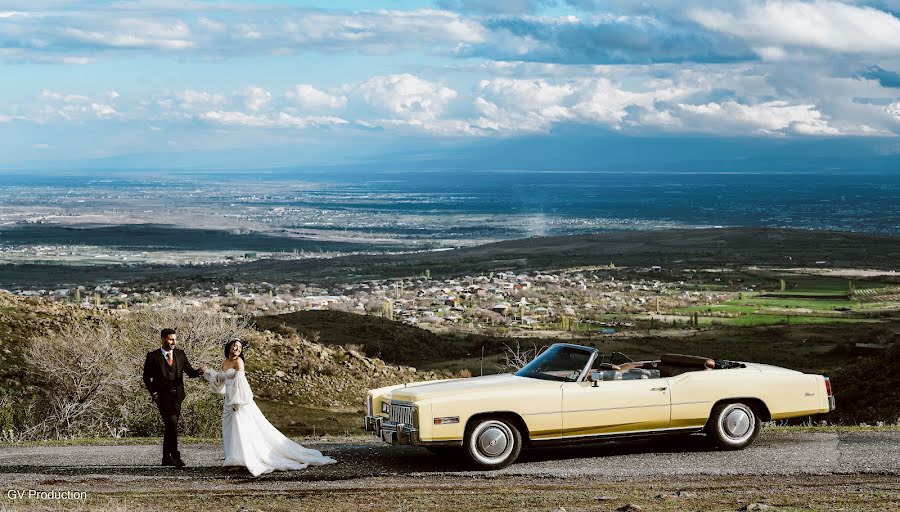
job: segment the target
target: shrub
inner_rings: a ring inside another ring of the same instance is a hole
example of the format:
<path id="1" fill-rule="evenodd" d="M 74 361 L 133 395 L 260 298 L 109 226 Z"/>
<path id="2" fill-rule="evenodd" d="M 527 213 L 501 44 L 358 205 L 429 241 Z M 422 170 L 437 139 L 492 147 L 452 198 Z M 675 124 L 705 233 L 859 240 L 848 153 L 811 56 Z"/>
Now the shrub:
<path id="1" fill-rule="evenodd" d="M 91 436 L 159 435 L 162 431 L 162 424 L 155 406 L 150 400 L 142 380 L 143 365 L 147 352 L 159 348 L 159 331 L 165 327 L 174 327 L 178 333 L 178 347 L 185 351 L 192 366 L 217 368 L 223 357 L 222 342 L 234 338 L 248 339 L 252 331 L 239 319 L 198 307 L 163 304 L 134 309 L 120 318 L 106 317 L 94 323 L 74 322 L 32 340 L 28 352 L 29 371 L 38 375 L 44 383 L 37 401 L 46 414 L 33 425 L 31 438 L 59 438 Z M 182 408 L 181 430 L 185 435 L 205 436 L 218 435 L 221 410 L 221 397 L 210 393 L 204 381 L 186 379 L 187 396 Z M 0 412 L 0 422 L 6 421 Z"/>
<path id="2" fill-rule="evenodd" d="M 509 345 L 504 344 L 504 354 L 497 366 L 498 370 L 502 373 L 506 372 L 511 373 L 517 371 L 529 363 L 547 347 L 545 346 L 539 348 L 536 344 L 532 343 L 531 348 L 524 348 L 517 339 L 514 347 Z"/>
<path id="3" fill-rule="evenodd" d="M 27 402 L 20 396 L 14 395 L 5 390 L 0 390 L 0 442 L 14 442 L 29 439 L 33 433 L 32 425 L 37 422 L 34 419 L 36 415 L 34 404 Z"/>

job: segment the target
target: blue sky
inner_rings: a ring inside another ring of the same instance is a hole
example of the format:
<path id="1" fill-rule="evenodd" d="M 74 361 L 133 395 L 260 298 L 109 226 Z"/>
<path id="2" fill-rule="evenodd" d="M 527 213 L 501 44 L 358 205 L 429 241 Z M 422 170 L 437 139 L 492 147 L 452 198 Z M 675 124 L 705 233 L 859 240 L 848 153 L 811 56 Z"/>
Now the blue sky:
<path id="1" fill-rule="evenodd" d="M 512 0 L 306 1 L 177 1 L 103 2 L 56 0 L 0 2 L 0 170 L 88 168 L 275 167 L 310 164 L 352 164 L 410 154 L 428 155 L 429 165 L 470 148 L 520 148 L 524 151 L 557 151 L 574 134 L 586 142 L 565 157 L 571 164 L 596 162 L 589 141 L 659 140 L 661 149 L 685 140 L 700 153 L 736 145 L 796 147 L 796 154 L 780 150 L 781 158 L 811 161 L 829 140 L 839 139 L 863 161 L 900 155 L 900 0 L 862 1 L 743 0 L 735 1 Z M 490 161 L 469 160 L 468 166 L 504 166 L 496 151 Z M 639 166 L 641 154 L 630 157 Z"/>

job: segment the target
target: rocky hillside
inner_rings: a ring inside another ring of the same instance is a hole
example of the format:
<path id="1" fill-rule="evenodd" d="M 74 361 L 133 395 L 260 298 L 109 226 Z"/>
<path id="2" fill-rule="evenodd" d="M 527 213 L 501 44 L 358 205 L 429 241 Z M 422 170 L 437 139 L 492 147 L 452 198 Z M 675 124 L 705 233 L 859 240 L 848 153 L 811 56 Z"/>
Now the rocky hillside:
<path id="1" fill-rule="evenodd" d="M 248 376 L 257 398 L 316 408 L 358 410 L 363 403 L 366 390 L 396 383 L 452 378 L 453 373 L 437 371 L 420 371 L 412 367 L 387 363 L 379 359 L 366 356 L 353 347 L 314 343 L 295 331 L 274 332 L 262 329 L 251 335 L 250 346 L 246 354 Z M 76 322 L 95 322 L 101 318 L 114 319 L 129 314 L 123 311 L 90 310 L 63 303 L 55 303 L 25 298 L 0 291 L 0 392 L 22 397 L 36 391 L 41 384 L 30 372 L 24 357 L 29 340 L 36 336 L 58 330 L 65 324 Z M 71 340 L 90 347 L 90 340 Z"/>
<path id="2" fill-rule="evenodd" d="M 326 345 L 358 345 L 365 354 L 398 364 L 415 366 L 419 364 L 441 362 L 464 357 L 470 354 L 479 353 L 482 343 L 490 353 L 501 352 L 503 343 L 507 340 L 472 334 L 462 335 L 438 334 L 428 330 L 377 316 L 327 310 L 313 310 L 258 317 L 254 319 L 257 329 L 265 329 L 288 336 L 298 334 L 308 339 L 317 341 Z"/>
<path id="3" fill-rule="evenodd" d="M 101 317 L 107 317 L 112 314 L 103 310 L 89 310 L 62 303 L 53 303 L 41 300 L 22 297 L 5 292 L 0 292 L 0 389 L 14 389 L 32 384 L 28 378 L 24 358 L 24 350 L 29 340 L 36 335 L 60 328 L 64 323 L 75 322 L 91 322 Z"/>
<path id="4" fill-rule="evenodd" d="M 831 379 L 837 401 L 837 410 L 829 415 L 832 421 L 846 424 L 867 423 L 871 424 L 881 422 L 892 424 L 900 424 L 900 342 L 895 341 L 880 353 L 859 357 L 850 356 L 847 364 L 835 371 Z M 894 339 L 900 338 L 900 333 L 896 333 Z"/>
<path id="5" fill-rule="evenodd" d="M 397 383 L 452 378 L 456 376 L 451 373 L 438 371 L 420 371 L 413 367 L 385 363 L 380 359 L 367 357 L 356 349 L 339 346 L 327 346 L 309 341 L 298 335 L 285 336 L 267 331 L 262 331 L 250 341 L 250 347 L 246 353 L 247 376 L 258 398 L 301 404 L 305 406 L 343 409 L 348 408 L 359 409 L 363 403 L 366 390 Z"/>

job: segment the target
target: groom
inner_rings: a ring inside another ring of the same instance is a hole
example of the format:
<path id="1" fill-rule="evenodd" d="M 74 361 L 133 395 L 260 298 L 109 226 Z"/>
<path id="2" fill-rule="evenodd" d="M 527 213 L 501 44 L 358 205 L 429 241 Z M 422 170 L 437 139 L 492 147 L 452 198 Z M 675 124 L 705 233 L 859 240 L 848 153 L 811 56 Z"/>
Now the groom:
<path id="1" fill-rule="evenodd" d="M 165 427 L 164 434 L 162 465 L 173 466 L 179 470 L 186 465 L 181 459 L 177 444 L 177 426 L 181 412 L 181 404 L 185 397 L 183 382 L 183 372 L 193 379 L 203 375 L 205 368 L 194 369 L 190 364 L 184 352 L 176 348 L 177 336 L 175 329 L 165 328 L 160 332 L 161 340 L 161 348 L 148 352 L 143 369 L 143 381 L 152 398 L 159 410 Z"/>

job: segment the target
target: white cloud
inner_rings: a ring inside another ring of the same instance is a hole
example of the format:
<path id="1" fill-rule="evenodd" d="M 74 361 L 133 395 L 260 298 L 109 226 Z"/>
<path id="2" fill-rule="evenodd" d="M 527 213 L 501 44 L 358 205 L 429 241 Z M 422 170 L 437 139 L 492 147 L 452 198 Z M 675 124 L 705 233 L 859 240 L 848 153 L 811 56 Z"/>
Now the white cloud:
<path id="1" fill-rule="evenodd" d="M 666 82 L 660 84 L 655 88 L 645 91 L 631 91 L 615 84 L 607 79 L 599 79 L 585 85 L 585 97 L 576 107 L 580 115 L 588 120 L 605 124 L 618 128 L 627 115 L 629 107 L 642 107 L 653 111 L 655 103 L 662 101 L 671 101 L 683 97 L 702 89 L 688 86 L 676 86 Z"/>
<path id="2" fill-rule="evenodd" d="M 348 124 L 346 120 L 331 116 L 315 116 L 301 117 L 282 112 L 271 114 L 247 114 L 242 112 L 228 111 L 210 111 L 198 115 L 199 119 L 216 124 L 228 126 L 251 128 L 303 128 L 333 126 Z"/>
<path id="3" fill-rule="evenodd" d="M 239 93 L 237 94 L 242 97 L 245 107 L 253 112 L 258 111 L 265 107 L 272 99 L 272 94 L 267 90 L 261 87 L 255 86 L 249 86 Z"/>
<path id="4" fill-rule="evenodd" d="M 495 97 L 502 97 L 504 102 L 511 104 L 527 105 L 538 108 L 558 105 L 573 94 L 575 90 L 574 86 L 568 83 L 554 84 L 542 79 L 520 79 L 499 78 L 491 80 L 482 80 L 479 84 L 479 89 L 482 93 L 491 95 Z"/>
<path id="5" fill-rule="evenodd" d="M 232 111 L 209 111 L 199 115 L 199 118 L 211 122 L 226 125 L 235 125 L 249 127 L 261 127 L 271 125 L 271 121 L 268 117 L 255 115 Z"/>
<path id="6" fill-rule="evenodd" d="M 846 53 L 863 53 L 888 54 L 900 52 L 900 19 L 890 13 L 867 6 L 858 6 L 832 1 L 803 2 L 799 1 L 767 1 L 763 2 L 743 2 L 739 11 L 734 13 L 719 9 L 697 8 L 689 10 L 688 17 L 708 29 L 739 37 L 747 41 L 766 58 L 784 57 L 784 48 L 804 48 Z"/>
<path id="7" fill-rule="evenodd" d="M 299 47 L 316 48 L 332 51 L 353 48 L 369 53 L 385 53 L 406 48 L 422 48 L 423 44 L 453 47 L 459 44 L 477 43 L 484 40 L 485 31 L 476 20 L 467 19 L 458 14 L 445 11 L 427 10 L 399 11 L 364 11 L 352 13 L 337 11 L 297 11 L 289 13 L 279 24 L 246 22 L 241 25 L 244 32 L 242 37 L 254 40 L 274 42 L 280 40 L 289 42 Z"/>
<path id="8" fill-rule="evenodd" d="M 457 92 L 438 83 L 428 81 L 407 73 L 382 76 L 376 76 L 367 80 L 359 85 L 356 90 L 367 103 L 404 120 L 416 120 L 423 121 L 437 118 L 451 100 L 457 97 Z"/>
<path id="9" fill-rule="evenodd" d="M 700 105 L 678 104 L 676 111 L 682 119 L 683 123 L 698 131 L 714 131 L 720 133 L 753 133 L 769 135 L 793 133 L 803 135 L 840 135 L 838 130 L 828 125 L 827 121 L 814 105 L 793 105 L 783 101 L 775 101 L 752 105 L 747 105 L 732 101 L 718 103 L 711 103 Z M 700 130 L 704 126 L 711 128 L 711 130 Z"/>
<path id="10" fill-rule="evenodd" d="M 898 121 L 900 121 L 900 100 L 887 106 L 885 110 Z"/>
<path id="11" fill-rule="evenodd" d="M 119 117 L 120 115 L 115 108 L 109 105 L 92 102 L 90 105 L 91 110 L 100 118 L 111 117 Z"/>
<path id="12" fill-rule="evenodd" d="M 472 124 L 484 129 L 509 132 L 526 131 L 546 131 L 556 124 L 569 121 L 600 125 L 605 127 L 619 129 L 632 107 L 643 107 L 651 110 L 657 101 L 668 101 L 685 96 L 699 89 L 682 86 L 673 86 L 668 80 L 657 83 L 657 87 L 646 90 L 630 91 L 606 78 L 579 78 L 554 82 L 544 79 L 521 79 L 500 78 L 489 81 L 482 81 L 479 85 L 479 95 L 474 101 L 474 107 L 480 116 Z"/>
<path id="13" fill-rule="evenodd" d="M 505 134 L 510 134 L 518 132 L 544 132 L 550 129 L 555 120 L 565 116 L 565 109 L 561 107 L 559 114 L 550 117 L 534 112 L 502 108 L 496 104 L 481 97 L 477 97 L 473 102 L 479 116 L 470 121 L 471 126 L 478 130 L 481 135 L 490 132 Z"/>
<path id="14" fill-rule="evenodd" d="M 114 104 L 118 97 L 108 94 L 102 94 L 100 98 L 93 98 L 80 94 L 62 93 L 43 89 L 38 96 L 38 112 L 25 117 L 32 121 L 41 122 L 46 122 L 56 118 L 79 122 L 100 119 L 121 118 L 122 115 Z"/>
<path id="15" fill-rule="evenodd" d="M 212 108 L 222 107 L 228 104 L 228 99 L 224 94 L 190 89 L 180 90 L 182 91 L 166 92 L 154 101 L 162 109 L 168 111 L 174 111 L 178 113 L 187 113 L 200 110 L 206 110 Z"/>
<path id="16" fill-rule="evenodd" d="M 546 131 L 555 123 L 574 118 L 567 100 L 578 90 L 573 83 L 554 84 L 542 79 L 524 79 L 498 78 L 491 80 L 484 80 L 479 83 L 477 96 L 474 100 L 474 106 L 479 116 L 471 122 L 476 128 L 497 132 L 539 132 Z"/>
<path id="17" fill-rule="evenodd" d="M 75 27 L 59 29 L 58 35 L 67 40 L 74 46 L 85 45 L 103 47 L 107 49 L 142 49 L 178 51 L 190 49 L 195 46 L 190 30 L 184 22 L 175 21 L 170 24 L 152 20 L 128 19 L 111 20 L 112 30 L 105 31 L 100 28 L 93 30 L 87 30 Z"/>
<path id="18" fill-rule="evenodd" d="M 46 90 L 39 93 L 35 106 L 10 105 L 0 110 L 0 122 L 23 120 L 80 124 L 85 122 L 114 119 L 141 124 L 143 132 L 154 127 L 170 132 L 198 120 L 212 126 L 247 129 L 272 128 L 311 130 L 339 127 L 346 131 L 380 128 L 388 132 L 429 134 L 444 137 L 469 136 L 511 136 L 524 133 L 547 133 L 563 125 L 574 124 L 621 131 L 628 134 L 685 133 L 738 136 L 896 135 L 900 130 L 895 91 L 885 89 L 877 80 L 832 76 L 833 71 L 815 63 L 795 64 L 788 70 L 778 63 L 718 65 L 568 66 L 511 63 L 482 69 L 473 81 L 471 68 L 454 75 L 456 90 L 441 82 L 406 73 L 376 76 L 323 91 L 310 84 L 299 84 L 286 91 L 272 90 L 261 85 L 248 85 L 231 92 L 190 89 L 158 93 L 143 97 L 111 91 L 92 94 Z M 502 69 L 502 76 L 489 77 L 492 69 Z"/>
<path id="19" fill-rule="evenodd" d="M 285 96 L 299 105 L 303 109 L 316 111 L 323 110 L 337 110 L 345 108 L 347 104 L 347 98 L 344 96 L 335 96 L 319 90 L 308 84 L 299 84 L 293 89 L 287 92 Z"/>
<path id="20" fill-rule="evenodd" d="M 112 55 L 183 53 L 220 58 L 247 55 L 295 54 L 307 51 L 339 52 L 346 51 L 379 54 L 410 50 L 421 50 L 438 53 L 454 53 L 462 46 L 483 42 L 488 34 L 478 21 L 452 12 L 426 9 L 406 11 L 379 10 L 354 12 L 271 5 L 157 2 L 134 5 L 118 3 L 69 2 L 64 8 L 42 7 L 40 3 L 24 5 L 22 12 L 5 11 L 0 30 L 0 41 L 16 41 L 14 46 L 0 45 L 0 57 L 8 60 L 41 61 L 53 59 L 84 59 Z"/>

